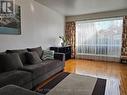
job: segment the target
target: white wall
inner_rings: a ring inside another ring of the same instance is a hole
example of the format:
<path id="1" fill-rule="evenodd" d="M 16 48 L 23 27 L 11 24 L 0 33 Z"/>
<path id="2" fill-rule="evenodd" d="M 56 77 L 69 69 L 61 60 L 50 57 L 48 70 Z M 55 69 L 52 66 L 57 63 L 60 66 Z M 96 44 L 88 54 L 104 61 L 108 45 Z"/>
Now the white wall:
<path id="1" fill-rule="evenodd" d="M 1 35 L 0 33 L 0 51 L 4 51 L 8 49 L 18 49 L 22 48 L 31 47 L 42 46 L 43 49 L 46 49 L 51 46 L 56 46 L 60 44 L 59 36 L 64 34 L 64 16 L 63 16 L 59 14 L 53 10 L 48 8 L 47 7 L 40 4 L 33 0 L 16 0 L 16 3 L 21 6 L 21 23 L 22 27 L 21 30 L 22 34 L 20 35 Z"/>

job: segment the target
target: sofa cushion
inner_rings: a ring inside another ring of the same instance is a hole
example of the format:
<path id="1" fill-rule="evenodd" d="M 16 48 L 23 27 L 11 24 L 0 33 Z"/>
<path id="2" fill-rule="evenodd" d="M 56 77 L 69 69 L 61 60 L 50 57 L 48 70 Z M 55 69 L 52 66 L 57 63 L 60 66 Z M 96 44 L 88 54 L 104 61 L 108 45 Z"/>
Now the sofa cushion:
<path id="1" fill-rule="evenodd" d="M 31 52 L 36 51 L 38 53 L 39 57 L 41 57 L 43 53 L 43 51 L 41 47 L 37 47 L 35 48 L 28 48 L 27 50 Z"/>
<path id="2" fill-rule="evenodd" d="M 6 52 L 0 52 L 0 54 L 6 54 Z"/>
<path id="3" fill-rule="evenodd" d="M 60 66 L 63 66 L 64 64 L 64 62 L 63 61 L 55 60 L 45 60 L 44 62 L 43 60 L 41 64 L 30 65 L 26 66 L 23 67 L 23 70 L 31 72 L 33 76 L 33 79 L 37 79 L 36 78 L 45 74 L 53 70 L 54 69 L 55 69 Z"/>
<path id="4" fill-rule="evenodd" d="M 33 64 L 41 64 L 42 61 L 37 53 L 38 52 L 28 52 L 24 55 L 26 55 L 27 61 L 28 63 L 32 65 Z"/>
<path id="5" fill-rule="evenodd" d="M 32 73 L 32 78 L 35 79 L 41 75 L 45 74 L 46 72 L 43 64 L 37 64 L 33 65 L 28 65 L 23 67 L 23 70 L 28 71 Z"/>
<path id="6" fill-rule="evenodd" d="M 0 72 L 2 73 L 3 72 L 7 72 L 12 70 L 16 70 L 16 69 L 24 67 L 23 66 L 23 65 L 20 59 L 18 54 L 15 53 L 11 54 L 6 54 L 2 53 L 4 54 L 0 54 Z"/>
<path id="7" fill-rule="evenodd" d="M 26 57 L 25 54 L 27 51 L 28 53 L 27 49 L 23 49 L 19 50 L 7 50 L 6 53 L 18 53 L 23 64 L 26 65 L 27 63 Z"/>
<path id="8" fill-rule="evenodd" d="M 43 60 L 54 59 L 54 51 L 49 50 L 45 50 L 44 49 L 43 54 L 41 58 Z"/>
<path id="9" fill-rule="evenodd" d="M 31 81 L 32 77 L 31 73 L 30 72 L 22 71 L 15 70 L 13 71 L 2 73 L 0 75 L 0 87 L 2 87 L 6 85 L 12 84 L 20 86 L 26 85 L 24 84 L 30 81 Z"/>
<path id="10" fill-rule="evenodd" d="M 26 89 L 22 88 L 18 86 L 12 85 L 7 85 L 7 86 L 0 88 L 0 95 L 43 95 L 41 94 L 40 94 L 36 92 Z"/>
<path id="11" fill-rule="evenodd" d="M 58 67 L 65 64 L 63 63 L 65 62 L 58 60 L 44 60 L 46 61 L 42 61 L 42 65 L 43 63 L 45 67 L 44 67 L 46 71 L 47 72 L 52 71 L 52 70 L 57 68 Z"/>

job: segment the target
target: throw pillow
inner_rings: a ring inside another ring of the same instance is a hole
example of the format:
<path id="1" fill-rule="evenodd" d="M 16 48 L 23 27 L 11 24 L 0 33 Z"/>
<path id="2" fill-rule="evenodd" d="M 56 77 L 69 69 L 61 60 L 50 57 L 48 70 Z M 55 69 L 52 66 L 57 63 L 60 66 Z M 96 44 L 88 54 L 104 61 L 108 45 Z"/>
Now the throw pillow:
<path id="1" fill-rule="evenodd" d="M 27 60 L 28 64 L 32 64 L 30 65 L 35 64 L 41 64 L 42 62 L 42 61 L 37 53 L 38 52 L 27 52 L 26 55 Z"/>
<path id="2" fill-rule="evenodd" d="M 7 72 L 12 70 L 16 70 L 16 69 L 24 67 L 23 66 L 23 65 L 18 54 L 14 53 L 13 54 L 9 54 L 3 53 L 5 54 L 0 54 L 0 72 Z"/>
<path id="3" fill-rule="evenodd" d="M 54 51 L 49 50 L 45 50 L 44 49 L 43 54 L 41 58 L 42 60 L 53 59 L 54 59 Z"/>
<path id="4" fill-rule="evenodd" d="M 17 50 L 8 50 L 5 52 L 10 54 L 11 53 L 15 53 L 19 54 L 19 56 L 23 64 L 26 65 L 27 63 L 26 56 L 25 58 L 25 53 L 29 51 L 26 49 L 21 49 Z"/>
<path id="5" fill-rule="evenodd" d="M 43 52 L 42 48 L 40 47 L 36 47 L 38 48 L 28 48 L 27 50 L 31 52 L 35 52 L 33 51 L 37 52 L 37 53 L 39 56 L 40 58 L 42 56 Z"/>

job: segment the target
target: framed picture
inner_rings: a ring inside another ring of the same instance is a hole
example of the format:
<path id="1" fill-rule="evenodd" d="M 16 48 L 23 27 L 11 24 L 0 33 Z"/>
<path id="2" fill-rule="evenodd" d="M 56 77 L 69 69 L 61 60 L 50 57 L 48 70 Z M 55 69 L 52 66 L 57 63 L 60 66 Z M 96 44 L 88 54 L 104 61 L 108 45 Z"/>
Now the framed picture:
<path id="1" fill-rule="evenodd" d="M 16 4 L 15 9 L 15 15 L 11 16 L 0 16 L 0 34 L 4 34 L 17 35 L 21 35 L 21 10 L 20 6 L 17 6 Z"/>

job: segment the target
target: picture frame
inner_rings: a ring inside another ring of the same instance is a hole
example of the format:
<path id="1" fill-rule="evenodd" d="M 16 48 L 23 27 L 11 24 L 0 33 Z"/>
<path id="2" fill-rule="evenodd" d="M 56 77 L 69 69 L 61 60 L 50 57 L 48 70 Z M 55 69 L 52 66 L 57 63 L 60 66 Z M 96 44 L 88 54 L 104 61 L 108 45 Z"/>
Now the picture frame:
<path id="1" fill-rule="evenodd" d="M 21 7 L 17 5 L 15 5 L 15 14 L 14 14 L 11 16 L 0 16 L 0 34 L 16 35 L 21 35 Z"/>

